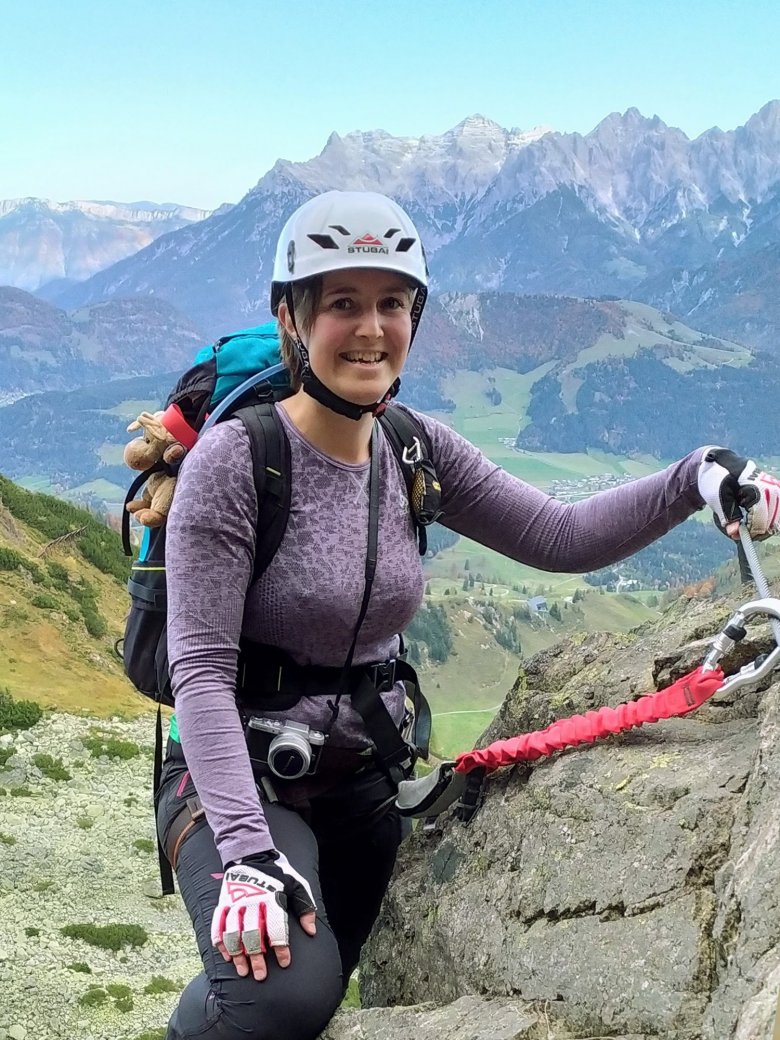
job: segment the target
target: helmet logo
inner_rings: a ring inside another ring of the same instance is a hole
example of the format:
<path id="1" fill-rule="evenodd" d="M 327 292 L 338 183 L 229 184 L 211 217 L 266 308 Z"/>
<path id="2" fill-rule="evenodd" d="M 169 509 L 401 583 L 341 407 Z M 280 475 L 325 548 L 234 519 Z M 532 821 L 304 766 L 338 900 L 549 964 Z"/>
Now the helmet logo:
<path id="1" fill-rule="evenodd" d="M 287 251 L 287 267 L 290 274 L 294 273 L 295 263 L 295 244 L 293 239 L 289 243 Z"/>
<path id="2" fill-rule="evenodd" d="M 368 232 L 355 239 L 351 245 L 347 247 L 348 253 L 355 253 L 388 254 L 389 250 L 372 232 Z"/>
<path id="3" fill-rule="evenodd" d="M 388 240 L 400 233 L 400 228 L 389 228 L 381 238 L 369 231 L 354 239 L 351 244 L 346 246 L 346 252 L 353 254 L 388 254 L 390 250 L 383 240 Z M 324 250 L 337 250 L 341 247 L 331 234 L 318 233 L 309 233 L 306 237 Z M 407 237 L 402 237 L 397 240 L 394 251 L 398 253 L 408 252 L 418 239 Z M 294 247 L 292 242 L 288 251 L 288 269 L 292 274 L 294 263 Z M 352 234 L 342 225 L 335 224 L 328 227 L 346 237 Z M 293 249 L 293 260 L 290 259 L 290 249 Z"/>

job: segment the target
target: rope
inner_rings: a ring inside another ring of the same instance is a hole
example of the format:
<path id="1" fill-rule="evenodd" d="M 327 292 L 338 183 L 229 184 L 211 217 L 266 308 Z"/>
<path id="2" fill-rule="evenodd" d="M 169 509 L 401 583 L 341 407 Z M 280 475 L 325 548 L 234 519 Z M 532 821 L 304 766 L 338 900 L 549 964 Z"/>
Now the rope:
<path id="1" fill-rule="evenodd" d="M 665 689 L 613 707 L 606 706 L 596 711 L 559 720 L 542 730 L 495 742 L 486 748 L 460 754 L 456 759 L 455 772 L 467 773 L 477 768 L 485 768 L 488 772 L 517 762 L 532 761 L 566 748 L 594 742 L 602 737 L 619 733 L 644 724 L 687 714 L 709 699 L 724 683 L 724 672 L 719 668 L 704 672 L 700 666 Z"/>

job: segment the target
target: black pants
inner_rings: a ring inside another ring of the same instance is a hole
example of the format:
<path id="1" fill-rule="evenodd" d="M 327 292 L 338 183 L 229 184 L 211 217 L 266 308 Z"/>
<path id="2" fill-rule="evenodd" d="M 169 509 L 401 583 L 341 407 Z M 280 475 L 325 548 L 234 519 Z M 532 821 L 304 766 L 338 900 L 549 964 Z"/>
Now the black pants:
<path id="1" fill-rule="evenodd" d="M 185 989 L 168 1025 L 167 1040 L 315 1040 L 339 1005 L 363 945 L 373 925 L 394 866 L 398 846 L 409 828 L 393 808 L 375 811 L 393 795 L 392 785 L 379 770 L 371 768 L 351 777 L 335 789 L 296 810 L 265 802 L 264 808 L 274 843 L 311 885 L 318 909 L 316 937 L 306 936 L 292 915 L 290 919 L 291 965 L 281 970 L 271 950 L 266 957 L 268 977 L 262 982 L 238 975 L 232 962 L 226 962 L 210 941 L 210 923 L 219 896 L 223 869 L 210 829 L 205 823 L 186 836 L 179 849 L 176 880 L 193 923 L 204 970 Z M 171 820 L 194 790 L 179 744 L 169 742 L 157 807 L 158 833 L 164 843 Z"/>

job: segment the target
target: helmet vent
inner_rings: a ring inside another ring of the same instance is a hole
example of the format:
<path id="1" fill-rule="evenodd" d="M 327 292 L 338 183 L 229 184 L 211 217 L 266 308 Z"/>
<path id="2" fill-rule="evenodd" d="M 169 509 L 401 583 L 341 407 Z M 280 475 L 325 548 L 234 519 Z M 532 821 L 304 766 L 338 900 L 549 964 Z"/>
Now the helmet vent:
<path id="1" fill-rule="evenodd" d="M 307 237 L 322 248 L 325 249 L 338 249 L 339 247 L 332 237 L 328 235 L 314 234 L 309 234 Z"/>
<path id="2" fill-rule="evenodd" d="M 405 252 L 409 251 L 411 247 L 416 243 L 416 239 L 412 238 L 401 238 L 396 247 L 396 252 Z"/>

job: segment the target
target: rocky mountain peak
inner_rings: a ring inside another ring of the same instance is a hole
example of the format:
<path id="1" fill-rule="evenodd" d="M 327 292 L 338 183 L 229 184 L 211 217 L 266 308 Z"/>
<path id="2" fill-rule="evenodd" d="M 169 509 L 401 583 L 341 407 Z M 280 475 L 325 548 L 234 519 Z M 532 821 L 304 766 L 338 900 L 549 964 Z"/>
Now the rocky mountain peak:
<path id="1" fill-rule="evenodd" d="M 773 132 L 780 133 L 780 100 L 776 99 L 769 101 L 756 113 L 748 119 L 745 125 L 749 127 L 764 130 L 772 130 Z"/>
<path id="2" fill-rule="evenodd" d="M 34 291 L 55 280 L 82 280 L 110 265 L 136 253 L 163 234 L 203 220 L 209 216 L 209 211 L 168 203 L 141 202 L 121 203 L 110 201 L 74 200 L 65 202 L 30 197 L 0 200 L 0 284 L 7 284 Z"/>
<path id="3" fill-rule="evenodd" d="M 765 171 L 767 184 L 772 176 L 777 177 L 777 167 L 780 162 L 780 101 L 774 100 L 766 104 L 746 122 L 744 126 L 733 132 L 735 136 L 742 136 L 749 143 L 748 148 L 753 152 L 763 157 L 767 167 Z"/>
<path id="4" fill-rule="evenodd" d="M 614 112 L 602 119 L 592 131 L 585 136 L 587 140 L 599 140 L 604 141 L 611 138 L 616 141 L 635 140 L 655 134 L 662 135 L 666 134 L 679 135 L 687 141 L 687 135 L 677 128 L 669 128 L 656 114 L 652 117 L 646 117 L 635 107 L 630 107 L 624 113 Z"/>
<path id="5" fill-rule="evenodd" d="M 448 132 L 453 135 L 478 134 L 484 134 L 488 133 L 503 136 L 508 132 L 494 121 L 480 114 L 474 114 L 465 118 Z"/>

